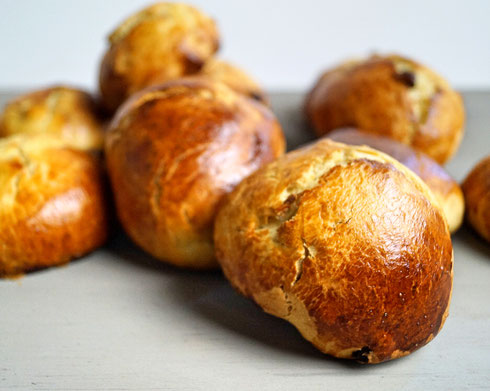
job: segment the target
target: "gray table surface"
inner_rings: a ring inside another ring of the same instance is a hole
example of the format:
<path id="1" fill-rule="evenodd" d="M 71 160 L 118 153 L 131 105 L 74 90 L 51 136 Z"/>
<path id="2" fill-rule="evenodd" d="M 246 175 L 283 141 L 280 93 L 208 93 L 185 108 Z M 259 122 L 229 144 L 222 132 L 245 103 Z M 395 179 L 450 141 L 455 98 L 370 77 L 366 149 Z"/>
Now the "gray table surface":
<path id="1" fill-rule="evenodd" d="M 134 246 L 121 234 L 115 236 L 106 247 L 67 266 L 33 273 L 19 280 L 0 280 L 0 390 L 235 390 L 396 389 L 490 389 L 490 246 L 479 239 L 467 228 L 463 228 L 453 237 L 455 255 L 454 286 L 450 315 L 442 331 L 431 343 L 408 357 L 375 366 L 363 366 L 352 362 L 333 359 L 319 353 L 286 322 L 263 313 L 257 306 L 235 293 L 219 272 L 200 273 L 177 270 L 154 261 Z M 460 181 L 476 162 L 490 152 L 490 92 L 469 92 L 464 94 L 468 114 L 466 135 L 456 156 L 446 167 Z M 286 132 L 290 148 L 305 142 L 311 138 L 301 118 L 302 95 L 295 93 L 272 94 L 273 106 Z M 0 98 L 1 105 L 9 95 L 4 93 Z"/>

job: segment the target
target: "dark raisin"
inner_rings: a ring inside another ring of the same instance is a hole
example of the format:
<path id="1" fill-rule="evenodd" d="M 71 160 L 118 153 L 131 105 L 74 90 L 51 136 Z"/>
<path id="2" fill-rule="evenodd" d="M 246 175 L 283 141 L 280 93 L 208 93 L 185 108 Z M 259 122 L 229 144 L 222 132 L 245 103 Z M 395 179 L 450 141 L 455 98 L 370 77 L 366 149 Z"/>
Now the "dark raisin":
<path id="1" fill-rule="evenodd" d="M 260 93 L 256 92 L 252 92 L 250 95 L 251 98 L 260 102 L 264 101 L 263 100 L 263 95 Z"/>
<path id="2" fill-rule="evenodd" d="M 352 352 L 352 357 L 356 360 L 362 363 L 367 363 L 369 360 L 368 356 L 372 351 L 369 347 L 365 346 L 359 350 Z"/>
<path id="3" fill-rule="evenodd" d="M 416 77 L 414 73 L 409 71 L 404 71 L 406 72 L 398 73 L 396 75 L 396 79 L 404 84 L 409 87 L 415 87 Z"/>

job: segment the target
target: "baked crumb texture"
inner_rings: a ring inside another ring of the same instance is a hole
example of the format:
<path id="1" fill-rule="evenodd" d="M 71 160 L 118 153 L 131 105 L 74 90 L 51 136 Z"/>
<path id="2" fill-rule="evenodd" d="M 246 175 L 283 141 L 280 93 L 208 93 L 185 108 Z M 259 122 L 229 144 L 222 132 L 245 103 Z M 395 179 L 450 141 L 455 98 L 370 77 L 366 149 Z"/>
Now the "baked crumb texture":
<path id="1" fill-rule="evenodd" d="M 324 353 L 365 363 L 375 363 L 404 356 L 431 341 L 441 328 L 447 316 L 452 286 L 452 248 L 449 230 L 437 200 L 419 177 L 389 156 L 366 147 L 352 147 L 325 139 L 287 154 L 248 177 L 228 196 L 216 219 L 214 235 L 217 256 L 225 275 L 239 292 L 252 299 L 267 312 L 291 322 L 303 336 Z"/>
<path id="2" fill-rule="evenodd" d="M 353 128 L 340 128 L 329 133 L 327 137 L 335 141 L 353 145 L 366 145 L 389 155 L 410 169 L 415 173 L 426 183 L 437 199 L 444 212 L 451 233 L 457 231 L 461 225 L 464 217 L 465 203 L 462 190 L 458 183 L 436 162 L 431 158 L 422 152 L 415 150 L 409 146 L 385 136 L 381 136 L 371 133 Z"/>

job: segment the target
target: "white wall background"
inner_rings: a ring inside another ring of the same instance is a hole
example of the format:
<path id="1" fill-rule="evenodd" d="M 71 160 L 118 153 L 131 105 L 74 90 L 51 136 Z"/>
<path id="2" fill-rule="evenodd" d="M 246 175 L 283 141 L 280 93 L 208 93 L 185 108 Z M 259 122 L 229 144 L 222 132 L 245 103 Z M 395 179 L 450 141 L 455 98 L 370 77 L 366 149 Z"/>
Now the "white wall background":
<path id="1" fill-rule="evenodd" d="M 367 54 L 374 50 L 382 52 L 394 51 L 406 54 L 431 66 L 445 76 L 458 88 L 490 88 L 490 0 L 412 0 L 408 1 L 380 0 L 291 1 L 283 0 L 187 0 L 203 9 L 217 20 L 222 34 L 221 56 L 241 65 L 270 89 L 304 89 L 310 86 L 320 70 L 347 57 Z M 57 82 L 66 82 L 91 88 L 96 86 L 98 63 L 105 47 L 105 37 L 127 15 L 149 3 L 145 0 L 0 0 L 0 87 L 5 89 L 34 87 Z"/>

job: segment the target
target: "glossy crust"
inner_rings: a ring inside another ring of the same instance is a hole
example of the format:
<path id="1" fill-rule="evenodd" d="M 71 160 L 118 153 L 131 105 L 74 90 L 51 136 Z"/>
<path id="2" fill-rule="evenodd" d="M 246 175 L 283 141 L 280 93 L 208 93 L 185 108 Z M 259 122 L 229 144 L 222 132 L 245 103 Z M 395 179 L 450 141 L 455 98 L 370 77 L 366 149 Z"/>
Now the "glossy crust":
<path id="1" fill-rule="evenodd" d="M 353 128 L 342 128 L 328 133 L 328 138 L 338 142 L 354 145 L 366 145 L 385 153 L 391 156 L 409 168 L 419 176 L 428 186 L 436 197 L 444 212 L 451 233 L 457 231 L 461 225 L 464 215 L 465 203 L 462 190 L 456 181 L 437 163 L 432 159 L 423 153 L 415 150 L 395 140 L 385 137 L 372 134 Z"/>
<path id="2" fill-rule="evenodd" d="M 237 94 L 222 84 L 199 79 L 172 81 L 143 91 L 127 101 L 118 112 L 110 127 L 106 143 L 106 158 L 120 220 L 131 238 L 146 251 L 159 259 L 180 266 L 194 268 L 205 268 L 216 267 L 212 237 L 212 228 L 216 209 L 223 196 L 230 191 L 245 177 L 265 163 L 271 161 L 284 152 L 285 142 L 279 123 L 271 112 L 261 104 Z"/>
<path id="3" fill-rule="evenodd" d="M 361 362 L 375 363 L 404 356 L 431 341 L 442 326 L 447 315 L 452 285 L 452 245 L 447 225 L 432 194 L 421 180 L 408 169 L 388 156 L 367 147 L 350 147 L 324 138 L 314 144 L 289 153 L 246 178 L 230 195 L 217 215 L 214 236 L 217 256 L 225 275 L 240 293 L 251 298 L 267 312 L 292 322 L 303 336 L 323 352 L 337 357 L 355 359 Z"/>
<path id="4" fill-rule="evenodd" d="M 99 161 L 88 153 L 67 148 L 62 140 L 58 137 L 47 134 L 13 136 L 0 140 L 0 244 L 0 277 L 11 277 L 32 270 L 66 263 L 89 252 L 103 244 L 107 236 L 107 221 L 103 188 Z"/>
<path id="5" fill-rule="evenodd" d="M 102 150 L 104 137 L 98 107 L 92 97 L 86 92 L 66 86 L 54 86 L 49 88 L 36 91 L 20 96 L 8 103 L 0 117 L 0 137 L 8 136 L 23 133 L 28 134 L 47 133 L 59 136 L 71 147 L 86 150 Z"/>
<path id="6" fill-rule="evenodd" d="M 453 90 L 445 80 L 424 66 L 402 57 L 392 55 L 383 57 L 373 56 L 364 61 L 350 61 L 323 74 L 307 96 L 305 108 L 307 116 L 317 134 L 321 136 L 339 127 L 352 126 L 397 140 L 425 153 L 439 163 L 444 163 L 456 152 L 462 138 L 464 122 L 464 107 L 460 95 Z"/>
<path id="7" fill-rule="evenodd" d="M 234 65 L 221 60 L 213 58 L 206 62 L 202 69 L 196 75 L 207 77 L 215 81 L 222 82 L 235 91 L 268 105 L 269 105 L 269 101 L 265 93 L 255 80 L 254 80 L 241 69 Z"/>
<path id="8" fill-rule="evenodd" d="M 219 44 L 218 32 L 214 21 L 192 6 L 176 3 L 156 3 L 134 14 L 124 21 L 109 37 L 110 46 L 101 63 L 99 82 L 102 99 L 107 109 L 113 111 L 128 97 L 134 93 L 148 86 L 187 75 L 197 72 L 218 48 Z"/>
<path id="9" fill-rule="evenodd" d="M 467 219 L 474 229 L 485 239 L 490 243 L 490 155 L 478 163 L 468 175 L 465 180 L 462 186 L 466 203 Z"/>

